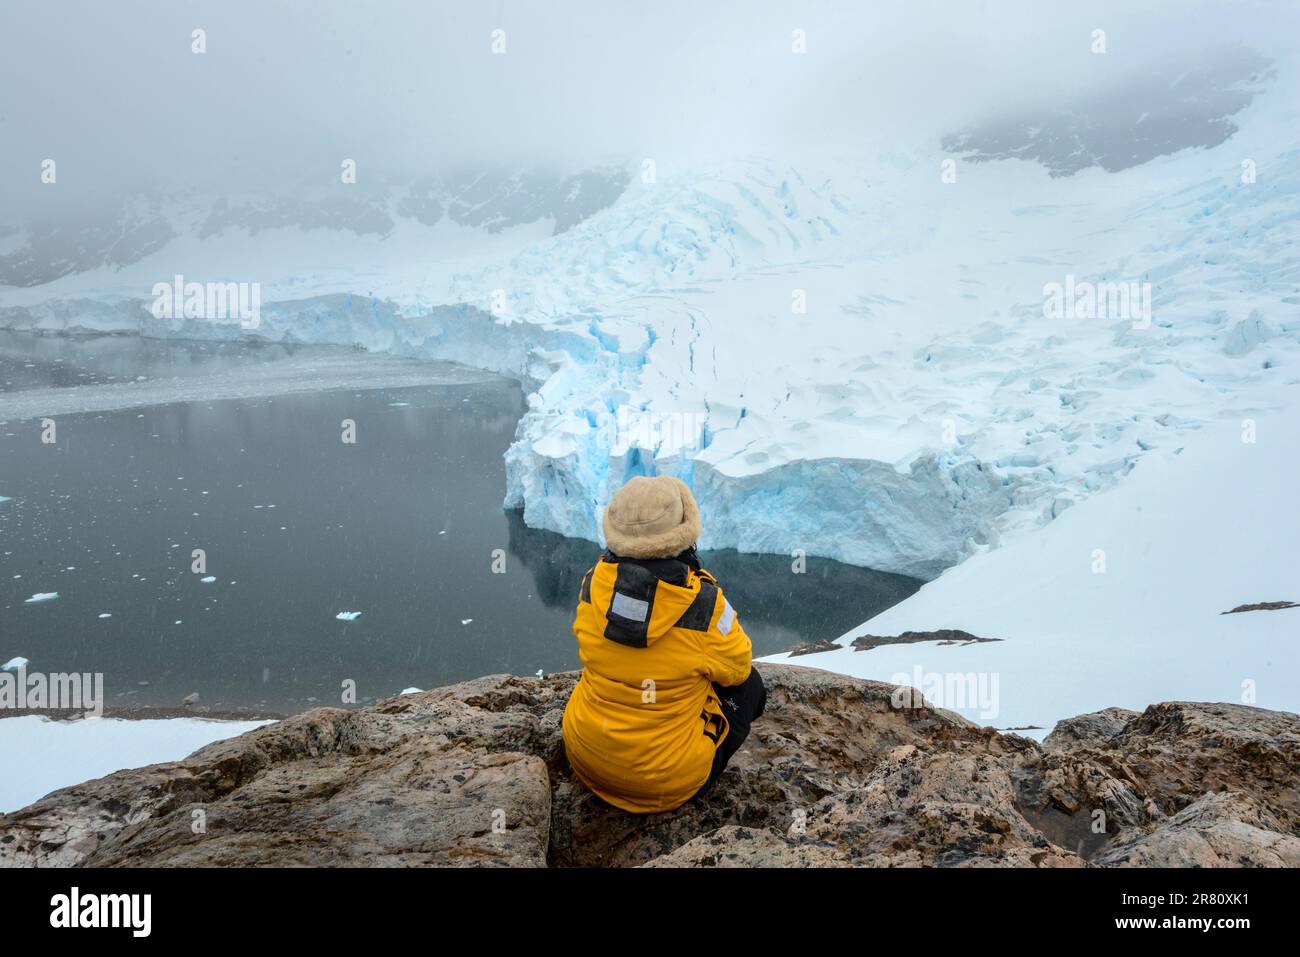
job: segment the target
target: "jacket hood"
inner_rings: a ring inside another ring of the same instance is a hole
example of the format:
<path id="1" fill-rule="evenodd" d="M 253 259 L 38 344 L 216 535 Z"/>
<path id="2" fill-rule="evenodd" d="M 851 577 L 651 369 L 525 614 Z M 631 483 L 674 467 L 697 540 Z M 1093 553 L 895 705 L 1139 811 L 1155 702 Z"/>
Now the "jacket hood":
<path id="1" fill-rule="evenodd" d="M 633 647 L 645 647 L 676 626 L 702 627 L 697 623 L 702 617 L 704 629 L 708 627 L 717 597 L 716 583 L 709 574 L 678 558 L 647 560 L 629 560 L 608 552 L 589 573 L 583 584 L 583 598 L 591 602 L 608 619 L 604 634 L 607 639 Z"/>

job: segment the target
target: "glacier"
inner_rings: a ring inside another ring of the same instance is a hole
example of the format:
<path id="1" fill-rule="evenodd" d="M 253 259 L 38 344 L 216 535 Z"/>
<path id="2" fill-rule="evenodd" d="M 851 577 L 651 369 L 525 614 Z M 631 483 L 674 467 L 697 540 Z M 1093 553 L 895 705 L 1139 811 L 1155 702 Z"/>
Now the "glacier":
<path id="1" fill-rule="evenodd" d="M 273 224 L 177 237 L 137 260 L 73 273 L 33 287 L 0 287 L 0 328 L 55 334 L 126 332 L 148 336 L 344 345 L 393 357 L 448 360 L 521 380 L 529 405 L 508 454 L 505 506 L 522 509 L 527 525 L 600 542 L 600 512 L 611 490 L 636 474 L 676 474 L 694 488 L 706 518 L 702 547 L 824 557 L 925 578 L 1015 538 L 1122 480 L 1145 455 L 1174 448 L 1211 423 L 1286 408 L 1294 391 L 1300 342 L 1300 126 L 1286 96 L 1274 94 L 1243 110 L 1238 133 L 1212 149 L 1185 149 L 1119 172 L 1086 169 L 1064 179 L 1022 159 L 957 164 L 955 182 L 940 177 L 941 151 L 927 147 L 790 162 L 754 157 L 683 169 L 648 183 L 633 176 L 617 198 L 559 232 L 530 222 L 483 234 L 456 222 L 400 222 L 385 236 L 325 229 L 306 232 Z M 214 280 L 257 281 L 263 304 L 259 328 L 151 315 L 148 290 L 177 273 Z M 1151 284 L 1152 320 L 1047 318 L 1043 289 L 1068 280 Z M 685 433 L 645 426 L 657 422 L 690 423 Z M 1258 170 L 1253 183 L 1241 177 L 1243 156 Z"/>

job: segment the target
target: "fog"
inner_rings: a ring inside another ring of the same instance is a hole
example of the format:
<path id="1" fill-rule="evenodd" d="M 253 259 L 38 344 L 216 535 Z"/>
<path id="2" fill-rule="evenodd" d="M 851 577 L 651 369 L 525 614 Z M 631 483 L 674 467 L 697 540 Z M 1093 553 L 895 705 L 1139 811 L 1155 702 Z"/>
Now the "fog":
<path id="1" fill-rule="evenodd" d="M 259 191 L 336 180 L 342 159 L 356 159 L 360 172 L 401 178 L 486 164 L 573 165 L 651 156 L 664 165 L 753 153 L 792 157 L 814 151 L 912 147 L 976 118 L 1023 104 L 1057 101 L 1118 83 L 1127 74 L 1210 55 L 1217 45 L 1239 41 L 1284 60 L 1300 26 L 1295 4 L 1248 2 L 1069 2 L 731 3 L 388 0 L 380 3 L 139 0 L 131 3 L 56 1 L 4 6 L 0 19 L 0 195 L 11 211 L 32 201 L 44 158 L 57 160 L 60 185 L 99 197 L 150 186 Z M 1089 51 L 1094 29 L 1106 30 L 1107 54 Z M 194 29 L 206 30 L 206 54 L 192 53 Z M 794 30 L 804 31 L 806 53 L 792 53 Z M 494 30 L 504 31 L 505 53 L 493 53 Z"/>

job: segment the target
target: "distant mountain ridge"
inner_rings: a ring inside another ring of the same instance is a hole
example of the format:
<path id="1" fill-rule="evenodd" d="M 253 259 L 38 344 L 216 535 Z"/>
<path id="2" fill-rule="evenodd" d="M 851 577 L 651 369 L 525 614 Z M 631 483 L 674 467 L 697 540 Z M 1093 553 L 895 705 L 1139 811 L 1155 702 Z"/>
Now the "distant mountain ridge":
<path id="1" fill-rule="evenodd" d="M 408 185 L 344 185 L 309 190 L 299 195 L 273 194 L 244 196 L 188 194 L 135 195 L 93 206 L 61 207 L 27 223 L 8 223 L 0 228 L 0 285 L 32 287 L 105 266 L 120 268 L 135 263 L 183 235 L 206 239 L 237 231 L 253 235 L 270 229 L 339 230 L 362 236 L 387 237 L 403 219 L 431 228 L 445 219 L 494 234 L 510 227 L 552 219 L 555 234 L 563 232 L 617 201 L 630 181 L 630 168 L 608 165 L 567 173 L 527 170 L 474 171 L 456 175 L 423 177 Z"/>

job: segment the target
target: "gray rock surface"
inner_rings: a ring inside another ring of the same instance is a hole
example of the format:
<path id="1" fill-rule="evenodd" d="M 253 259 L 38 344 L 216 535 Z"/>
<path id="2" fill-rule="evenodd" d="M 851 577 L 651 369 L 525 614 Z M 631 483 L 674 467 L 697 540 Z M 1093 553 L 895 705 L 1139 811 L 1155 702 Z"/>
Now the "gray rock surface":
<path id="1" fill-rule="evenodd" d="M 636 817 L 606 805 L 573 778 L 565 762 L 559 722 L 576 674 L 531 678 L 492 676 L 352 710 L 321 708 L 203 749 L 183 761 L 121 772 L 59 791 L 0 819 L 0 866 L 458 866 L 1298 866 L 1300 854 L 1300 716 L 1234 705 L 1165 702 L 1138 713 L 1112 709 L 1061 722 L 1044 744 L 987 729 L 929 705 L 895 708 L 894 686 L 790 665 L 759 665 L 769 689 L 768 710 L 711 794 L 670 813 Z"/>

